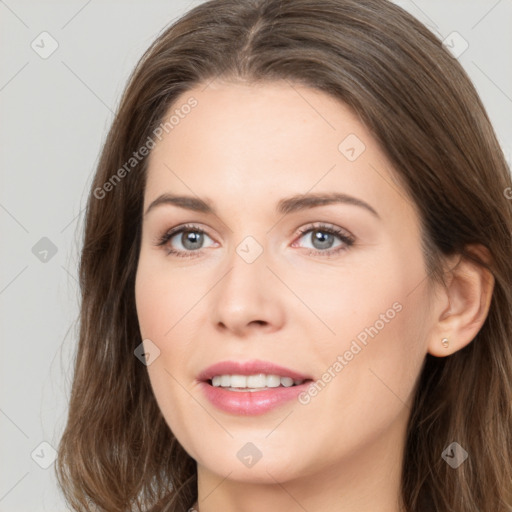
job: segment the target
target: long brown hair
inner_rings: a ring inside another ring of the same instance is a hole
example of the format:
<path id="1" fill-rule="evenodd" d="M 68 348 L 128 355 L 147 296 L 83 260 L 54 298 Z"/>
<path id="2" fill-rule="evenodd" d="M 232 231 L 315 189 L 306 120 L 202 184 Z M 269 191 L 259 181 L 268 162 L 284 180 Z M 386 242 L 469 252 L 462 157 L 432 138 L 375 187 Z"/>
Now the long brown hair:
<path id="1" fill-rule="evenodd" d="M 482 102 L 461 65 L 448 53 L 434 34 L 400 7 L 383 0 L 212 0 L 197 6 L 160 34 L 140 60 L 130 78 L 104 146 L 88 200 L 79 275 L 81 291 L 80 333 L 66 428 L 61 439 L 56 467 L 58 480 L 67 500 L 75 511 L 186 510 L 197 497 L 196 462 L 185 452 L 166 424 L 153 395 L 145 366 L 133 354 L 141 340 L 134 299 L 134 284 L 141 238 L 141 221 L 147 158 L 128 168 L 126 163 L 154 134 L 179 95 L 214 78 L 255 82 L 282 80 L 307 85 L 335 97 L 355 111 L 391 161 L 402 186 L 418 210 L 422 224 L 423 247 L 429 279 L 442 282 L 442 257 L 458 253 L 489 269 L 496 280 L 487 320 L 472 342 L 447 358 L 427 356 L 418 384 L 408 426 L 401 492 L 406 512 L 446 511 L 457 512 L 512 512 L 512 287 L 511 258 L 512 209 L 510 172 Z M 440 455 L 455 440 L 470 454 L 463 464 L 454 470 Z M 482 244 L 493 258 L 487 264 L 467 248 L 472 244 Z"/>

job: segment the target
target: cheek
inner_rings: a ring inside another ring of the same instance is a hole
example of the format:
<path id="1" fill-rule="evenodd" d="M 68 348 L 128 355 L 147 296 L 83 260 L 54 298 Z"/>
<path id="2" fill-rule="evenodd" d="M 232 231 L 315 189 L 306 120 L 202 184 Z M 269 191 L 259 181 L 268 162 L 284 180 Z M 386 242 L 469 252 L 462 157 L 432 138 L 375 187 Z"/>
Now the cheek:
<path id="1" fill-rule="evenodd" d="M 186 435 L 186 429 L 180 428 L 182 421 L 181 415 L 186 409 L 185 404 L 189 396 L 180 385 L 184 380 L 182 375 L 178 373 L 177 369 L 184 370 L 186 344 L 177 343 L 180 338 L 177 333 L 182 326 L 179 319 L 185 314 L 184 307 L 183 294 L 175 292 L 180 287 L 169 271 L 165 272 L 156 265 L 151 263 L 141 255 L 135 281 L 135 297 L 138 320 L 145 351 L 158 351 L 158 355 L 147 367 L 148 374 L 155 399 L 169 427 L 173 432 L 178 431 L 182 436 Z"/>
<path id="2" fill-rule="evenodd" d="M 178 323 L 197 298 L 197 290 L 182 280 L 179 271 L 173 273 L 167 264 L 160 265 L 156 258 L 146 257 L 142 254 L 140 259 L 135 282 L 135 297 L 138 320 L 143 339 L 147 338 L 164 341 L 172 335 L 170 331 Z"/>
<path id="3" fill-rule="evenodd" d="M 136 287 L 136 303 L 137 315 L 142 339 L 150 339 L 160 346 L 159 340 L 163 338 L 163 334 L 170 328 L 170 319 L 164 308 L 164 302 L 163 298 L 160 294 L 156 293 L 150 283 L 144 282 L 145 283 Z"/>
<path id="4" fill-rule="evenodd" d="M 356 400 L 364 399 L 379 409 L 399 397 L 405 401 L 409 395 L 419 374 L 425 356 L 428 331 L 428 319 L 425 313 L 428 309 L 428 297 L 422 257 L 418 251 L 410 249 L 408 259 L 404 259 L 402 250 L 390 249 L 370 266 L 352 267 L 351 271 L 335 276 L 325 288 L 323 298 L 315 294 L 316 302 L 309 303 L 335 334 L 324 334 L 314 344 L 314 350 L 321 365 L 318 371 L 333 374 L 330 398 L 333 402 L 350 400 L 350 395 Z M 331 378 L 326 374 L 325 379 Z"/>
<path id="5" fill-rule="evenodd" d="M 135 301 L 141 336 L 145 345 L 145 350 L 153 344 L 158 348 L 158 356 L 147 368 L 156 398 L 164 410 L 170 410 L 171 404 L 169 397 L 180 393 L 180 386 L 173 376 L 181 383 L 193 377 L 189 367 L 190 351 L 193 347 L 192 341 L 198 338 L 196 331 L 200 322 L 196 321 L 194 306 L 204 292 L 190 285 L 190 279 L 177 269 L 173 272 L 162 258 L 162 265 L 157 257 L 141 254 L 135 281 Z"/>

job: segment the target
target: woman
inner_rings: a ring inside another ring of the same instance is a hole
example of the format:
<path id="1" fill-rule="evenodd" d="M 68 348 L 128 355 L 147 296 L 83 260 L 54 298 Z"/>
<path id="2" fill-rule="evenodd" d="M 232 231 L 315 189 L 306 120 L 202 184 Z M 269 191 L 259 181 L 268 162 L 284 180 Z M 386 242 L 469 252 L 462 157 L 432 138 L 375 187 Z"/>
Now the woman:
<path id="1" fill-rule="evenodd" d="M 133 71 L 104 147 L 89 198 L 80 273 L 82 294 L 81 331 L 67 425 L 60 446 L 56 474 L 73 511 L 97 510 L 210 511 L 300 510 L 319 511 L 512 511 L 512 307 L 510 174 L 483 105 L 463 69 L 434 35 L 401 8 L 381 0 L 213 0 L 197 6 L 160 35 Z"/>

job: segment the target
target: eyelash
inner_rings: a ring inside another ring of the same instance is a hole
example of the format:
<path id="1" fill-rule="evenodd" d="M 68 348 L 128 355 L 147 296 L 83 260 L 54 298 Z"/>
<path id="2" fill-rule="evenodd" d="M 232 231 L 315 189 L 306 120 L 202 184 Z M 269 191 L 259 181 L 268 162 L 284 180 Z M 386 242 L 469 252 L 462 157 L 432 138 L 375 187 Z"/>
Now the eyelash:
<path id="1" fill-rule="evenodd" d="M 322 251 L 320 250 L 310 249 L 307 254 L 314 256 L 319 256 L 328 258 L 334 256 L 343 251 L 345 251 L 354 244 L 355 240 L 352 236 L 348 235 L 346 231 L 324 224 L 319 224 L 300 229 L 298 233 L 300 238 L 307 233 L 314 231 L 319 231 L 337 236 L 344 244 L 336 248 Z M 166 245 L 168 241 L 176 235 L 185 232 L 192 232 L 209 235 L 204 230 L 197 226 L 192 224 L 186 224 L 170 230 L 166 232 L 161 236 L 157 238 L 156 246 L 162 246 Z M 167 254 L 182 258 L 193 258 L 201 255 L 201 250 L 189 251 L 176 250 L 168 247 Z"/>

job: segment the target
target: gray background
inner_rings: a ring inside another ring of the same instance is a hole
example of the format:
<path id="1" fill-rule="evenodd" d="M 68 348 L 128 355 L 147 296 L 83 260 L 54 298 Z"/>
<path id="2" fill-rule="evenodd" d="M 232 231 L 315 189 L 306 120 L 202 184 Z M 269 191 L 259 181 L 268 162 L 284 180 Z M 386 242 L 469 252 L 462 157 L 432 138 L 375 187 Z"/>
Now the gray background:
<path id="1" fill-rule="evenodd" d="M 78 292 L 77 269 L 86 198 L 102 145 L 129 73 L 142 53 L 165 26 L 200 1 L 171 0 L 158 2 L 89 0 L 43 1 L 0 0 L 0 163 L 1 175 L 0 198 L 1 253 L 0 278 L 1 349 L 0 370 L 0 512 L 66 511 L 66 507 L 56 485 L 51 445 L 56 448 L 65 423 L 73 357 L 77 339 Z M 396 1 L 444 38 L 456 30 L 470 46 L 458 57 L 481 95 L 510 164 L 512 144 L 512 30 L 512 0 L 446 1 L 404 0 Z M 39 34 L 46 30 L 58 44 L 57 50 L 44 60 L 31 46 L 33 40 L 39 52 L 48 51 L 52 42 Z M 462 49 L 463 39 L 451 36 L 456 51 Z"/>

